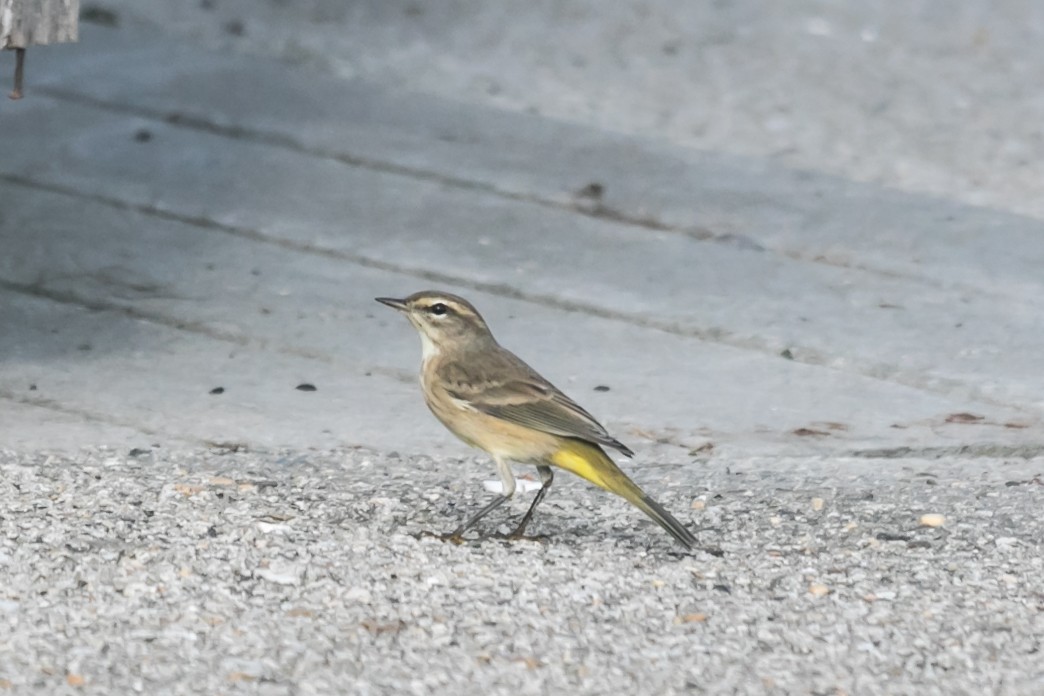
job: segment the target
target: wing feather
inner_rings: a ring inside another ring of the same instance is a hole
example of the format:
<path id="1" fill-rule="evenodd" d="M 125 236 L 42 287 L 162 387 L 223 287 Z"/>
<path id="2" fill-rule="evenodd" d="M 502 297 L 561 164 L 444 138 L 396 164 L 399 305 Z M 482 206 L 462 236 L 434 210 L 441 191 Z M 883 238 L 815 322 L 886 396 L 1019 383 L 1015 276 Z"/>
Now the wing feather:
<path id="1" fill-rule="evenodd" d="M 513 354 L 503 351 L 496 361 L 483 360 L 483 369 L 476 369 L 476 364 L 447 363 L 439 367 L 440 375 L 449 395 L 484 413 L 519 425 L 559 436 L 572 437 L 613 448 L 630 457 L 634 452 L 611 436 L 594 417 Z"/>

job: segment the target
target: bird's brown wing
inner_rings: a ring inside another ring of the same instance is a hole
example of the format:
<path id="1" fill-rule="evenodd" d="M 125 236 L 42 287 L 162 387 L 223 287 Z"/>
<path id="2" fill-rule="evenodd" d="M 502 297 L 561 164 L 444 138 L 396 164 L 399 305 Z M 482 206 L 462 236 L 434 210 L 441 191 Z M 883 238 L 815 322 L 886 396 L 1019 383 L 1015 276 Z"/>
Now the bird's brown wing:
<path id="1" fill-rule="evenodd" d="M 508 354 L 501 359 L 511 365 L 489 365 L 491 369 L 477 370 L 474 365 L 448 364 L 443 367 L 444 383 L 450 396 L 468 404 L 480 412 L 520 425 L 555 435 L 578 438 L 590 442 L 611 447 L 630 457 L 634 454 L 628 447 L 612 437 L 594 417 L 514 355 Z M 509 366 L 513 369 L 501 369 Z"/>

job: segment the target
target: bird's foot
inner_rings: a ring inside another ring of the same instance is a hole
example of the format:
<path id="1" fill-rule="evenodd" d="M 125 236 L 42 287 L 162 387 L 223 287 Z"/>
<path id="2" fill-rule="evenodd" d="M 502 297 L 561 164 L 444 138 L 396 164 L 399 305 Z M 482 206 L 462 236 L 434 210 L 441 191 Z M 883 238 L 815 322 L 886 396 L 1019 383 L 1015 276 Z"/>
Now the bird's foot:
<path id="1" fill-rule="evenodd" d="M 467 541 L 458 530 L 456 531 L 448 533 L 441 533 L 428 530 L 423 530 L 415 535 L 416 538 L 424 538 L 428 537 L 450 542 L 456 545 L 461 545 Z"/>
<path id="2" fill-rule="evenodd" d="M 532 541 L 546 543 L 550 541 L 550 536 L 545 534 L 531 535 L 526 535 L 518 530 L 510 533 L 504 533 L 496 532 L 470 539 L 465 538 L 459 530 L 447 533 L 441 533 L 428 530 L 423 530 L 413 535 L 417 538 L 433 538 L 459 545 L 472 541 L 482 541 L 488 539 L 495 539 L 509 541 Z"/>
<path id="3" fill-rule="evenodd" d="M 489 535 L 489 537 L 508 541 L 533 541 L 542 543 L 546 543 L 550 541 L 551 537 L 545 534 L 529 535 L 524 534 L 524 531 L 516 530 L 508 534 L 500 533 L 494 533 Z"/>

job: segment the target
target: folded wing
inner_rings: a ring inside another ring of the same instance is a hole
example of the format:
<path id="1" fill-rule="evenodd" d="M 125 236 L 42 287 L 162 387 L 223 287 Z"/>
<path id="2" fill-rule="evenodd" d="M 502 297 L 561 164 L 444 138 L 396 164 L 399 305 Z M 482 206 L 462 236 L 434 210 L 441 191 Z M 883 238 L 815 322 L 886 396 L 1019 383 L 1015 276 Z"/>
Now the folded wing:
<path id="1" fill-rule="evenodd" d="M 479 411 L 512 423 L 559 436 L 572 437 L 613 448 L 630 457 L 634 454 L 629 448 L 614 438 L 585 410 L 517 358 L 512 357 L 525 369 L 523 378 L 505 381 L 491 378 L 492 374 L 504 374 L 499 370 L 488 370 L 483 376 L 475 375 L 473 370 L 454 370 L 452 365 L 447 365 L 445 382 L 452 397 L 464 402 Z M 468 372 L 470 379 L 453 379 L 456 374 Z"/>

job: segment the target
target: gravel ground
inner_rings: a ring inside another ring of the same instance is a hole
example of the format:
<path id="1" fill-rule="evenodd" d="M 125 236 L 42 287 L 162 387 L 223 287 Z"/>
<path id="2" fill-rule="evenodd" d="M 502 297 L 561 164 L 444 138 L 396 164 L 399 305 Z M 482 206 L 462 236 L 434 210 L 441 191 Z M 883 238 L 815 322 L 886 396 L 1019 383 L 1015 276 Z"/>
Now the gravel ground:
<path id="1" fill-rule="evenodd" d="M 1040 503 L 1044 460 L 717 459 L 631 467 L 645 488 L 692 525 L 708 549 L 689 555 L 627 504 L 562 475 L 533 526 L 549 541 L 446 543 L 418 533 L 447 530 L 489 495 L 480 484 L 494 469 L 481 459 L 437 461 L 355 451 L 300 454 L 143 451 L 131 455 L 101 450 L 70 457 L 0 453 L 0 689 L 24 693 L 533 693 L 572 690 L 588 693 L 1037 694 L 1044 692 L 1044 548 Z M 920 524 L 925 513 L 945 516 L 941 527 Z"/>

